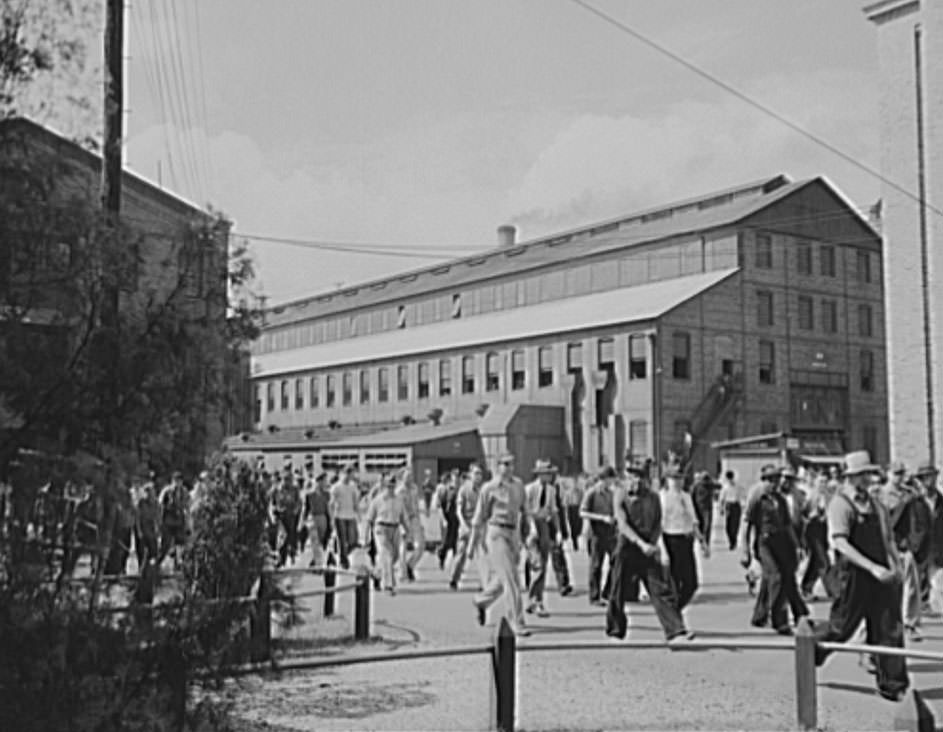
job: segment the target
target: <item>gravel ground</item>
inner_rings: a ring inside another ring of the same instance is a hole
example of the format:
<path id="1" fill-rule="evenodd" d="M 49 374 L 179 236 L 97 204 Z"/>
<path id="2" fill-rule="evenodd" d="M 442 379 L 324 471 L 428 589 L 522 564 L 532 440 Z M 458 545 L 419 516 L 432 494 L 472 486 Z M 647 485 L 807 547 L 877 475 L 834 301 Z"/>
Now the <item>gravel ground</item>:
<path id="1" fill-rule="evenodd" d="M 518 655 L 517 725 L 520 730 L 795 730 L 795 681 L 791 651 L 689 651 L 614 649 L 610 650 L 526 653 Z M 488 730 L 492 714 L 492 675 L 489 655 L 366 664 L 243 680 L 235 694 L 235 711 L 247 724 L 245 732 L 280 732 L 312 730 Z M 491 642 L 494 627 L 478 628 L 470 605 L 472 588 L 450 593 L 433 557 L 427 554 L 420 566 L 420 581 L 402 588 L 398 596 L 375 595 L 373 605 L 373 643 L 350 644 L 352 594 L 338 596 L 336 619 L 320 619 L 320 597 L 301 610 L 303 624 L 280 633 L 291 651 L 320 656 L 372 653 Z M 912 700 L 893 705 L 875 694 L 874 680 L 859 667 L 856 655 L 836 654 L 818 674 L 819 727 L 824 730 L 900 730 L 894 720 L 912 711 Z M 704 562 L 702 590 L 686 613 L 689 625 L 704 639 L 771 639 L 777 636 L 748 626 L 752 599 L 747 596 L 736 556 L 727 551 L 716 533 L 713 558 Z M 603 609 L 588 607 L 584 590 L 564 600 L 552 589 L 547 598 L 552 617 L 532 623 L 533 641 L 602 640 Z M 938 720 L 943 721 L 943 663 L 912 662 L 911 679 L 932 706 Z M 650 605 L 644 603 L 631 606 L 630 638 L 655 640 L 663 637 Z M 920 649 L 943 651 L 943 623 L 935 619 L 925 622 L 925 640 Z M 582 551 L 570 554 L 576 587 L 585 587 L 586 554 Z M 814 618 L 826 618 L 828 605 L 820 601 L 813 606 Z M 299 589 L 317 586 L 320 580 L 298 580 Z M 496 605 L 492 623 L 504 609 Z"/>

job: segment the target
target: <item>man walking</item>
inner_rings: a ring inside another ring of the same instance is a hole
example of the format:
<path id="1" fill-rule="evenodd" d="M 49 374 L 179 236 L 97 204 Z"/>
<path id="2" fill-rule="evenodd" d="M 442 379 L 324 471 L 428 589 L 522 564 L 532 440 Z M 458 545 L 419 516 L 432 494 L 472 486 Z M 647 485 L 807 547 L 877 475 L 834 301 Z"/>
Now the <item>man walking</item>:
<path id="1" fill-rule="evenodd" d="M 580 509 L 580 517 L 587 522 L 588 532 L 587 540 L 590 557 L 589 576 L 589 602 L 593 605 L 606 605 L 610 596 L 613 560 L 613 552 L 615 545 L 615 521 L 613 503 L 613 496 L 617 480 L 617 473 L 613 467 L 609 466 L 601 470 L 595 483 L 591 485 L 584 495 Z M 607 559 L 609 565 L 604 586 L 600 589 L 603 567 Z"/>
<path id="2" fill-rule="evenodd" d="M 871 463 L 867 451 L 857 451 L 846 456 L 845 484 L 832 499 L 828 511 L 828 526 L 838 558 L 839 580 L 838 595 L 832 605 L 828 622 L 816 627 L 816 637 L 819 642 L 845 642 L 855 633 L 863 619 L 866 623 L 868 643 L 900 648 L 904 647 L 904 638 L 901 605 L 900 561 L 886 509 L 868 493 L 870 477 L 880 469 Z M 903 657 L 877 655 L 874 660 L 879 693 L 886 699 L 900 702 L 909 685 L 906 662 Z M 821 666 L 831 652 L 818 645 L 816 649 L 816 665 Z"/>
<path id="3" fill-rule="evenodd" d="M 693 502 L 697 516 L 698 527 L 701 534 L 710 545 L 713 520 L 713 504 L 719 488 L 707 471 L 702 471 L 695 476 L 691 492 Z"/>
<path id="4" fill-rule="evenodd" d="M 349 555 L 359 544 L 358 529 L 360 494 L 359 485 L 355 475 L 355 467 L 353 463 L 348 463 L 344 468 L 342 476 L 331 487 L 330 492 L 329 513 L 334 519 L 341 567 L 345 569 L 349 568 Z"/>
<path id="5" fill-rule="evenodd" d="M 723 477 L 718 501 L 725 519 L 725 530 L 728 541 L 729 548 L 732 552 L 736 548 L 743 508 L 746 503 L 746 488 L 736 480 L 735 472 L 728 470 Z"/>
<path id="6" fill-rule="evenodd" d="M 555 469 L 548 460 L 538 460 L 533 469 L 536 479 L 525 488 L 532 528 L 527 540 L 528 560 L 531 572 L 528 594 L 529 598 L 527 612 L 536 614 L 540 617 L 549 617 L 544 602 L 544 595 L 550 554 L 555 544 L 560 544 L 560 521 L 557 505 L 556 487 L 553 482 Z M 558 586 L 562 592 L 569 583 L 557 574 Z"/>
<path id="7" fill-rule="evenodd" d="M 366 512 L 366 520 L 375 540 L 377 552 L 377 561 L 380 571 L 380 580 L 385 590 L 391 595 L 395 595 L 395 576 L 394 567 L 399 555 L 400 527 L 408 531 L 409 523 L 402 498 L 396 494 L 396 479 L 392 474 L 384 478 L 382 488 L 371 501 Z"/>
<path id="8" fill-rule="evenodd" d="M 477 569 L 479 581 L 479 590 L 483 590 L 487 582 L 487 571 L 481 555 L 473 555 L 471 542 L 474 533 L 472 523 L 477 507 L 483 476 L 483 471 L 479 465 L 472 463 L 468 472 L 468 477 L 459 490 L 457 501 L 458 536 L 449 587 L 453 590 L 457 590 L 462 576 L 466 561 L 471 556 L 477 556 L 473 561 Z"/>
<path id="9" fill-rule="evenodd" d="M 330 495 L 326 487 L 327 475 L 322 472 L 314 480 L 314 484 L 304 495 L 301 522 L 304 526 L 307 537 L 312 543 L 312 558 L 310 564 L 314 566 L 319 563 L 319 553 L 326 551 L 330 535 L 331 520 L 330 511 Z"/>
<path id="10" fill-rule="evenodd" d="M 421 493 L 419 488 L 413 481 L 408 467 L 403 467 L 399 473 L 399 483 L 396 489 L 396 494 L 402 500 L 407 517 L 408 527 L 404 533 L 402 559 L 404 579 L 411 582 L 415 580 L 415 567 L 421 559 L 425 548 L 425 536 L 420 514 Z"/>
<path id="11" fill-rule="evenodd" d="M 581 474 L 580 476 L 568 480 L 562 491 L 570 538 L 572 542 L 573 550 L 578 552 L 579 546 L 579 538 L 582 533 L 583 521 L 581 514 L 581 507 L 586 486 L 584 478 Z"/>
<path id="12" fill-rule="evenodd" d="M 520 530 L 521 520 L 530 521 L 524 487 L 520 480 L 513 475 L 514 459 L 512 455 L 506 454 L 499 459 L 496 477 L 483 486 L 472 523 L 475 530 L 471 540 L 471 554 L 475 555 L 480 534 L 484 532 L 492 576 L 485 588 L 474 599 L 479 625 L 485 624 L 487 610 L 503 593 L 508 595 L 509 624 L 518 636 L 531 635 L 525 626 L 519 574 L 520 551 L 521 547 Z"/>
<path id="13" fill-rule="evenodd" d="M 661 542 L 662 515 L 660 498 L 649 487 L 647 481 L 630 475 L 625 488 L 620 487 L 613 496 L 614 512 L 618 528 L 612 573 L 612 582 L 606 617 L 606 634 L 611 637 L 621 639 L 626 636 L 628 622 L 624 605 L 624 589 L 634 577 L 641 577 L 655 612 L 669 642 L 694 637 L 685 627 L 683 618 L 677 604 L 676 594 L 667 573 L 668 556 Z"/>
<path id="14" fill-rule="evenodd" d="M 436 496 L 442 519 L 442 541 L 438 550 L 439 565 L 441 569 L 445 569 L 446 560 L 450 551 L 456 557 L 456 547 L 458 535 L 458 522 L 457 513 L 460 472 L 456 469 L 451 472 L 443 483 L 437 488 Z"/>

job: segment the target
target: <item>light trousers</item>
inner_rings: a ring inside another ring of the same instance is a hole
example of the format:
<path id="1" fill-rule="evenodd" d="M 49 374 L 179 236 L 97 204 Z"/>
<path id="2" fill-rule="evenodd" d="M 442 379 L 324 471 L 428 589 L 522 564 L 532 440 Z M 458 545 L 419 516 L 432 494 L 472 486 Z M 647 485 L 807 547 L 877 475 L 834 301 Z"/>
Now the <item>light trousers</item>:
<path id="1" fill-rule="evenodd" d="M 920 625 L 921 615 L 920 579 L 917 564 L 911 551 L 901 551 L 901 557 L 903 568 L 902 615 L 905 628 L 913 628 Z"/>
<path id="2" fill-rule="evenodd" d="M 460 528 L 456 548 L 451 575 L 451 581 L 457 584 L 461 579 L 471 546 L 471 531 Z M 478 546 L 473 561 L 478 575 L 480 587 L 485 588 L 488 582 L 488 571 L 487 560 L 483 553 L 483 547 Z"/>
<path id="3" fill-rule="evenodd" d="M 425 533 L 421 518 L 417 516 L 409 520 L 410 526 L 408 536 L 403 536 L 403 553 L 404 575 L 406 567 L 413 570 L 421 559 L 425 550 Z M 407 551 L 405 544 L 412 541 L 413 547 L 412 551 Z"/>
<path id="4" fill-rule="evenodd" d="M 395 581 L 394 566 L 399 556 L 399 546 L 400 540 L 399 527 L 382 526 L 377 524 L 374 528 L 374 534 L 377 550 L 377 563 L 379 567 L 382 586 L 386 589 L 395 588 Z"/>
<path id="5" fill-rule="evenodd" d="M 511 529 L 488 525 L 485 542 L 488 550 L 488 561 L 492 574 L 483 591 L 475 596 L 475 603 L 485 610 L 495 603 L 502 594 L 507 594 L 509 622 L 514 629 L 524 627 L 523 604 L 519 569 L 520 565 L 521 545 L 520 532 L 516 529 Z"/>

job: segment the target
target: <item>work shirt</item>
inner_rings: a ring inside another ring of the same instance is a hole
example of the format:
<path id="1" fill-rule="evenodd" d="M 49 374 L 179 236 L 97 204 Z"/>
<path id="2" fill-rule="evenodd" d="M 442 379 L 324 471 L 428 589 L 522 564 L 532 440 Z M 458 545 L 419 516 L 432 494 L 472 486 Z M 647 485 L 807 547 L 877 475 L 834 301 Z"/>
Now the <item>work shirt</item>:
<path id="1" fill-rule="evenodd" d="M 529 512 L 535 518 L 552 521 L 556 518 L 557 503 L 556 486 L 551 483 L 544 484 L 538 479 L 527 485 L 525 489 Z"/>
<path id="2" fill-rule="evenodd" d="M 440 484 L 436 491 L 436 496 L 440 510 L 447 520 L 455 518 L 457 513 L 458 486 L 450 480 L 448 483 Z"/>
<path id="3" fill-rule="evenodd" d="M 466 481 L 459 490 L 457 501 L 457 513 L 466 524 L 470 525 L 474 517 L 477 506 L 479 494 L 479 488 L 471 481 Z"/>
<path id="4" fill-rule="evenodd" d="M 407 518 L 403 501 L 401 497 L 384 490 L 371 501 L 366 513 L 368 523 L 389 527 L 405 524 Z"/>
<path id="5" fill-rule="evenodd" d="M 745 506 L 747 499 L 747 490 L 745 486 L 735 481 L 729 481 L 724 478 L 719 496 L 719 501 L 724 504 L 729 504 L 738 503 L 742 506 Z"/>
<path id="6" fill-rule="evenodd" d="M 355 481 L 345 480 L 339 480 L 333 484 L 330 490 L 331 501 L 334 505 L 334 517 L 337 519 L 357 519 L 360 496 L 358 485 Z"/>
<path id="7" fill-rule="evenodd" d="M 419 504 L 419 490 L 414 484 L 407 482 L 401 482 L 397 487 L 395 493 L 403 502 L 405 514 L 410 520 L 418 518 L 420 513 Z"/>
<path id="8" fill-rule="evenodd" d="M 524 487 L 522 482 L 515 477 L 503 479 L 496 477 L 484 485 L 481 490 L 476 510 L 472 522 L 474 526 L 482 526 L 488 524 L 514 530 L 519 529 L 522 518 L 529 515 Z"/>
<path id="9" fill-rule="evenodd" d="M 614 516 L 613 493 L 612 488 L 601 482 L 595 484 L 584 494 L 580 508 L 581 512 L 610 516 Z M 612 525 L 596 519 L 589 519 L 591 532 L 596 536 L 611 535 Z"/>
<path id="10" fill-rule="evenodd" d="M 652 543 L 657 540 L 661 534 L 662 520 L 661 502 L 659 496 L 649 489 L 643 489 L 633 496 L 628 495 L 621 490 L 616 498 L 621 501 L 628 523 L 644 542 Z"/>
<path id="11" fill-rule="evenodd" d="M 792 522 L 789 508 L 784 496 L 776 488 L 772 488 L 759 494 L 754 503 L 748 521 L 755 527 L 757 535 L 760 540 L 771 538 L 787 534 Z"/>
<path id="12" fill-rule="evenodd" d="M 274 492 L 273 499 L 275 510 L 280 513 L 293 514 L 298 512 L 301 507 L 301 498 L 300 491 L 296 484 L 292 481 L 285 481 L 278 486 Z"/>
<path id="13" fill-rule="evenodd" d="M 329 509 L 330 493 L 319 488 L 314 488 L 306 493 L 304 497 L 305 516 L 329 516 Z"/>
<path id="14" fill-rule="evenodd" d="M 563 500 L 565 506 L 572 507 L 577 507 L 581 506 L 585 494 L 583 488 L 577 480 L 570 480 L 568 484 L 563 490 Z"/>
<path id="15" fill-rule="evenodd" d="M 673 535 L 693 535 L 696 523 L 696 515 L 691 495 L 682 490 L 677 491 L 664 489 L 659 491 L 662 514 L 662 527 L 663 533 Z"/>
<path id="16" fill-rule="evenodd" d="M 828 522 L 829 534 L 833 539 L 843 537 L 851 541 L 855 528 L 861 517 L 871 513 L 877 513 L 880 522 L 885 551 L 890 555 L 894 541 L 887 512 L 882 504 L 866 493 L 862 500 L 855 489 L 851 484 L 847 484 L 842 487 L 829 504 L 828 513 Z"/>
<path id="17" fill-rule="evenodd" d="M 161 516 L 161 508 L 159 503 L 155 497 L 142 497 L 138 502 L 136 506 L 136 524 L 139 532 L 145 536 L 155 536 L 159 533 L 159 529 Z"/>

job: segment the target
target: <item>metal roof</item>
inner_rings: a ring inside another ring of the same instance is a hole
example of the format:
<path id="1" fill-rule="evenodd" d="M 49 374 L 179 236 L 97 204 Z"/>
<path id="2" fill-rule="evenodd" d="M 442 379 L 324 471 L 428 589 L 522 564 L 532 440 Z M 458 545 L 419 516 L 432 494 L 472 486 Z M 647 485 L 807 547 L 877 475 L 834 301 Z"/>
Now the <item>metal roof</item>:
<path id="1" fill-rule="evenodd" d="M 447 262 L 402 273 L 394 276 L 308 297 L 273 307 L 266 312 L 266 329 L 300 321 L 424 294 L 527 270 L 541 268 L 602 253 L 734 224 L 816 181 L 828 186 L 819 178 L 792 183 L 785 176 L 779 175 L 760 181 L 583 227 L 507 247 L 500 247 L 476 253 Z"/>
<path id="2" fill-rule="evenodd" d="M 653 320 L 729 277 L 740 270 L 733 268 L 671 279 L 481 315 L 300 348 L 252 356 L 252 377 L 257 378 L 316 368 L 324 368 L 501 342 L 603 326 Z"/>

